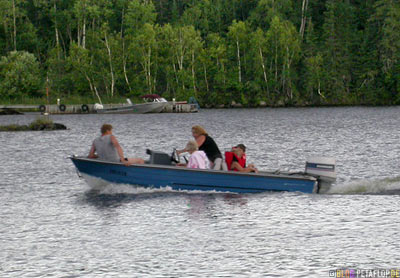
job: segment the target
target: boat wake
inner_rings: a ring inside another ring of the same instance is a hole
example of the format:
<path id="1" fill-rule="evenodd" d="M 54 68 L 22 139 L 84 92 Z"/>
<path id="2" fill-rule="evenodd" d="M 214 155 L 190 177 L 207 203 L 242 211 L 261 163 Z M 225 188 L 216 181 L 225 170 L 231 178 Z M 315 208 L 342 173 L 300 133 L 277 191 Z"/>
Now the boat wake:
<path id="1" fill-rule="evenodd" d="M 400 176 L 398 177 L 379 179 L 373 179 L 355 180 L 347 182 L 339 183 L 332 186 L 325 194 L 366 194 L 389 195 L 400 195 Z"/>
<path id="2" fill-rule="evenodd" d="M 166 193 L 173 192 L 175 191 L 170 187 L 160 188 L 146 188 L 138 186 L 134 186 L 127 184 L 112 184 L 112 183 L 105 186 L 104 186 L 100 189 L 95 189 L 98 193 L 99 194 L 111 195 L 124 194 L 130 194 L 134 195 L 143 194 L 162 193 Z"/>
<path id="3" fill-rule="evenodd" d="M 128 195 L 151 194 L 158 193 L 174 193 L 197 194 L 222 194 L 223 192 L 212 191 L 190 190 L 175 190 L 168 186 L 161 188 L 153 188 L 130 185 L 131 184 L 110 183 L 102 179 L 83 174 L 81 175 L 86 181 L 90 188 L 90 193 L 102 195 L 119 195 L 123 194 Z M 236 194 L 235 192 L 230 194 Z"/>
<path id="4" fill-rule="evenodd" d="M 98 188 L 94 188 L 92 187 L 90 191 L 97 194 L 102 195 L 118 195 L 122 194 L 131 195 L 139 195 L 161 193 L 165 193 L 165 194 L 169 193 L 198 194 L 226 194 L 226 192 L 209 191 L 193 190 L 175 190 L 170 187 L 156 188 L 147 188 L 138 186 L 134 186 L 127 184 L 116 184 L 110 183 Z M 234 192 L 230 194 L 235 194 Z"/>
<path id="5" fill-rule="evenodd" d="M 322 194 L 365 194 L 388 195 L 400 195 L 400 177 L 394 177 L 396 178 L 374 179 L 357 180 L 335 184 L 329 190 Z M 167 194 L 174 194 L 178 193 L 189 194 L 224 194 L 223 192 L 211 191 L 189 190 L 191 191 L 181 190 L 175 190 L 170 187 L 160 188 L 147 188 L 125 184 L 108 184 L 98 188 L 91 188 L 91 192 L 101 195 L 120 195 L 118 194 L 133 195 L 160 194 L 160 193 Z"/>
<path id="6" fill-rule="evenodd" d="M 321 192 L 323 194 L 365 194 L 388 195 L 400 195 L 400 176 L 396 177 L 379 179 L 365 179 L 339 182 L 326 189 Z M 117 184 L 109 183 L 101 179 L 88 176 L 84 176 L 89 183 L 91 188 L 91 192 L 102 195 L 118 195 L 122 194 L 131 195 L 154 194 L 154 193 L 173 194 L 181 193 L 186 194 L 224 194 L 223 192 L 194 190 L 186 191 L 188 190 L 175 190 L 170 187 L 156 188 L 147 188 L 139 186 L 134 186 L 127 184 Z"/>

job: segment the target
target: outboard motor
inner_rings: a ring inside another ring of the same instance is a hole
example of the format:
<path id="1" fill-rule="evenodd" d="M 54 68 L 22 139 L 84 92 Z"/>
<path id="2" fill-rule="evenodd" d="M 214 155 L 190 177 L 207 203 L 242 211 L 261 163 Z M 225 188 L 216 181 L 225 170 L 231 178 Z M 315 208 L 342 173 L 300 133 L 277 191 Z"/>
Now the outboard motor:
<path id="1" fill-rule="evenodd" d="M 322 187 L 325 192 L 332 183 L 336 181 L 336 161 L 334 158 L 324 157 L 310 157 L 306 162 L 305 172 L 309 175 L 316 177 L 318 180 L 319 193 Z"/>

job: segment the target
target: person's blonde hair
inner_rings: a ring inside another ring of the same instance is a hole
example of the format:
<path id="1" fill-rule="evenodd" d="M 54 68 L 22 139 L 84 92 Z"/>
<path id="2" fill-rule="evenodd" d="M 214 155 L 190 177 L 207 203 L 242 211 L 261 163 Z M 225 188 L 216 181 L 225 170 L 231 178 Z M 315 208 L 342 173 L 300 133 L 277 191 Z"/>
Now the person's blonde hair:
<path id="1" fill-rule="evenodd" d="M 196 142 L 197 141 L 191 140 L 187 143 L 187 144 L 185 148 L 187 152 L 188 151 L 193 151 L 193 152 L 198 150 L 198 146 Z"/>
<path id="2" fill-rule="evenodd" d="M 111 124 L 103 124 L 101 128 L 101 133 L 104 134 L 108 131 L 111 131 L 113 127 L 112 126 Z"/>
<path id="3" fill-rule="evenodd" d="M 208 134 L 205 129 L 201 126 L 200 125 L 196 125 L 192 127 L 192 131 L 193 131 L 199 135 L 203 135 L 207 136 Z"/>

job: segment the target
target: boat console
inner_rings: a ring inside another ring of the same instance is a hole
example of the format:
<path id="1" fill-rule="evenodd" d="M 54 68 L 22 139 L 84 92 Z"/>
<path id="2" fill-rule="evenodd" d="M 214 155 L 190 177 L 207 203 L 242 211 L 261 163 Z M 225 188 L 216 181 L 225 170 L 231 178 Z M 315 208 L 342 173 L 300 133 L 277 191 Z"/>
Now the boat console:
<path id="1" fill-rule="evenodd" d="M 173 162 L 175 162 L 174 156 L 174 152 L 171 156 L 166 153 L 158 151 L 155 151 L 148 149 L 147 148 L 146 153 L 151 156 L 150 157 L 149 160 L 146 161 L 146 164 L 166 165 L 173 165 Z"/>

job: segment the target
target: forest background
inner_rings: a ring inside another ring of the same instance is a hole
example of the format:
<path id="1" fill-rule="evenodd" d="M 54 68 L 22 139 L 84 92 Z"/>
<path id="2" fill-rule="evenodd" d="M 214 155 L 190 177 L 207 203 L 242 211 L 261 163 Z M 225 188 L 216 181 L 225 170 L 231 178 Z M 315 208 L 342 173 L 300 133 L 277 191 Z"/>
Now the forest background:
<path id="1" fill-rule="evenodd" d="M 229 105 L 233 101 L 248 106 L 256 106 L 261 103 L 274 106 L 335 105 L 400 105 L 400 1 L 394 0 L 188 0 L 0 0 L 0 103 L 18 103 L 39 102 L 46 98 L 46 88 L 48 86 L 52 102 L 58 98 L 84 103 L 94 103 L 100 100 L 112 102 L 127 97 L 137 99 L 141 94 L 157 93 L 168 99 L 186 100 L 192 95 L 203 105 Z"/>

